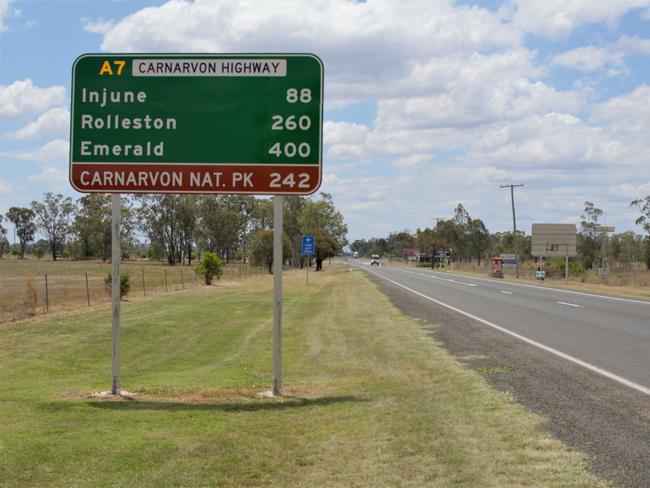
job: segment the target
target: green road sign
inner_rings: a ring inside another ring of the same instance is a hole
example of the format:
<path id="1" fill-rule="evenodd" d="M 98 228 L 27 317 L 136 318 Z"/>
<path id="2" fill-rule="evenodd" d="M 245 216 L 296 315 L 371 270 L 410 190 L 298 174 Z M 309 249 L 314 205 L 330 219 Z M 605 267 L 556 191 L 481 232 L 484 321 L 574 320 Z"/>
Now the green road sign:
<path id="1" fill-rule="evenodd" d="M 70 182 L 80 192 L 311 194 L 321 185 L 322 169 L 323 64 L 317 56 L 306 54 L 85 54 L 76 59 L 72 71 Z"/>

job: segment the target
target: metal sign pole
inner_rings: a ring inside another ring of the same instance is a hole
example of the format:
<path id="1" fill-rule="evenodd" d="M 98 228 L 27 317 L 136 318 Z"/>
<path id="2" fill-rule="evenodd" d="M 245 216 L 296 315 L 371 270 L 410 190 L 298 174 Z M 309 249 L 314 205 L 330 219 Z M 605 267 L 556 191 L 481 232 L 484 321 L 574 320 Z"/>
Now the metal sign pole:
<path id="1" fill-rule="evenodd" d="M 568 248 L 568 244 L 567 237 L 565 234 L 565 284 L 568 284 L 568 278 L 569 272 L 568 267 L 569 263 Z"/>
<path id="2" fill-rule="evenodd" d="M 112 339 L 113 343 L 112 360 L 112 382 L 111 395 L 119 395 L 121 390 L 120 371 L 120 283 L 121 242 L 120 235 L 121 205 L 121 198 L 120 194 L 113 194 L 111 199 L 112 223 L 111 227 L 112 233 L 112 280 L 111 284 L 112 296 Z"/>
<path id="3" fill-rule="evenodd" d="M 282 339 L 282 276 L 283 254 L 283 201 L 284 197 L 280 195 L 273 196 L 274 208 L 273 254 L 273 275 L 274 289 L 273 338 L 273 396 L 281 395 L 282 379 L 282 366 L 281 362 L 282 350 L 281 337 Z"/>

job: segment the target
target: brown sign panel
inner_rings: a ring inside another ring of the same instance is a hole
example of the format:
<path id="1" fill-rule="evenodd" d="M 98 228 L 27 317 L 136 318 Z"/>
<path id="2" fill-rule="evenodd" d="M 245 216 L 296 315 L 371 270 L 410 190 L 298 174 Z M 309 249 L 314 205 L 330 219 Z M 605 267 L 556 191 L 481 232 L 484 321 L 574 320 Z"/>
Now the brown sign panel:
<path id="1" fill-rule="evenodd" d="M 137 164 L 86 164 L 78 163 L 73 166 L 71 178 L 74 186 L 82 191 L 95 192 L 104 192 L 117 191 L 127 193 L 238 193 L 260 194 L 276 192 L 282 194 L 303 194 L 319 184 L 320 178 L 320 166 L 259 166 L 252 168 L 248 165 L 181 165 L 175 166 L 150 164 L 145 166 Z"/>

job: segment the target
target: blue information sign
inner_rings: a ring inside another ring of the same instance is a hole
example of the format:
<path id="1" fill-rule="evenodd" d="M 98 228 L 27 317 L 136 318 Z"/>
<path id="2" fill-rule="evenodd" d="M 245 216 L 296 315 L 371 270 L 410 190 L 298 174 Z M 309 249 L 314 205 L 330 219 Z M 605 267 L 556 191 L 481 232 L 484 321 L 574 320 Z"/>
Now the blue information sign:
<path id="1" fill-rule="evenodd" d="M 310 235 L 303 235 L 302 238 L 302 254 L 305 255 L 313 255 L 314 253 L 314 249 L 315 241 L 314 236 Z"/>

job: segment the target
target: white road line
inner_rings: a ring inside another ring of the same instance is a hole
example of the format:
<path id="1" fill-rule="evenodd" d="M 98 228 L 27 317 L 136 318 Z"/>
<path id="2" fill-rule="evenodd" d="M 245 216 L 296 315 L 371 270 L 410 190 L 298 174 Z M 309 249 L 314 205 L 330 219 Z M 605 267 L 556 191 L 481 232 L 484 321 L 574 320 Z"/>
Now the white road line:
<path id="1" fill-rule="evenodd" d="M 502 290 L 499 291 L 504 294 L 512 295 L 513 293 L 508 291 Z"/>
<path id="2" fill-rule="evenodd" d="M 563 305 L 569 306 L 577 308 L 584 308 L 584 306 L 576 304 L 565 302 L 559 301 L 555 303 L 557 303 Z"/>
<path id="3" fill-rule="evenodd" d="M 563 289 L 559 288 L 534 285 L 504 281 L 503 284 L 514 286 L 519 286 L 539 289 L 549 291 L 553 291 L 580 295 L 611 300 L 618 301 L 638 303 L 648 305 L 650 305 L 650 301 L 622 298 L 596 294 Z M 469 277 L 466 279 L 471 279 L 491 282 L 494 283 L 494 279 L 490 279 L 475 277 Z M 458 274 L 453 276 L 459 276 Z"/>
<path id="4" fill-rule="evenodd" d="M 390 279 L 378 273 L 372 271 L 370 272 L 402 288 L 423 298 L 461 314 L 525 342 L 592 371 L 603 376 L 650 396 L 650 388 L 644 386 L 633 382 L 615 374 L 569 355 L 509 330 L 479 317 L 437 300 Z"/>
<path id="5" fill-rule="evenodd" d="M 628 302 L 650 305 L 650 301 L 622 298 L 576 291 L 561 289 L 562 288 L 548 287 L 519 283 L 515 283 L 506 281 L 502 281 L 501 284 L 512 286 L 519 286 L 539 289 L 554 292 L 559 292 L 605 299 L 610 300 Z M 485 281 L 493 283 L 497 282 L 493 279 L 482 278 L 476 277 L 467 277 L 466 279 Z M 418 274 L 421 276 L 435 276 L 419 273 L 409 272 L 413 274 Z M 408 272 L 410 271 L 405 271 L 399 268 L 395 268 L 396 271 Z M 453 276 L 462 276 L 448 273 Z M 443 279 L 442 277 L 437 279 Z"/>
<path id="6" fill-rule="evenodd" d="M 448 278 L 444 278 L 433 275 L 418 273 L 410 271 L 402 270 L 398 270 L 400 271 L 422 277 L 426 277 L 443 281 L 451 282 L 463 285 L 472 287 L 476 287 L 480 285 L 472 283 L 463 282 Z"/>

